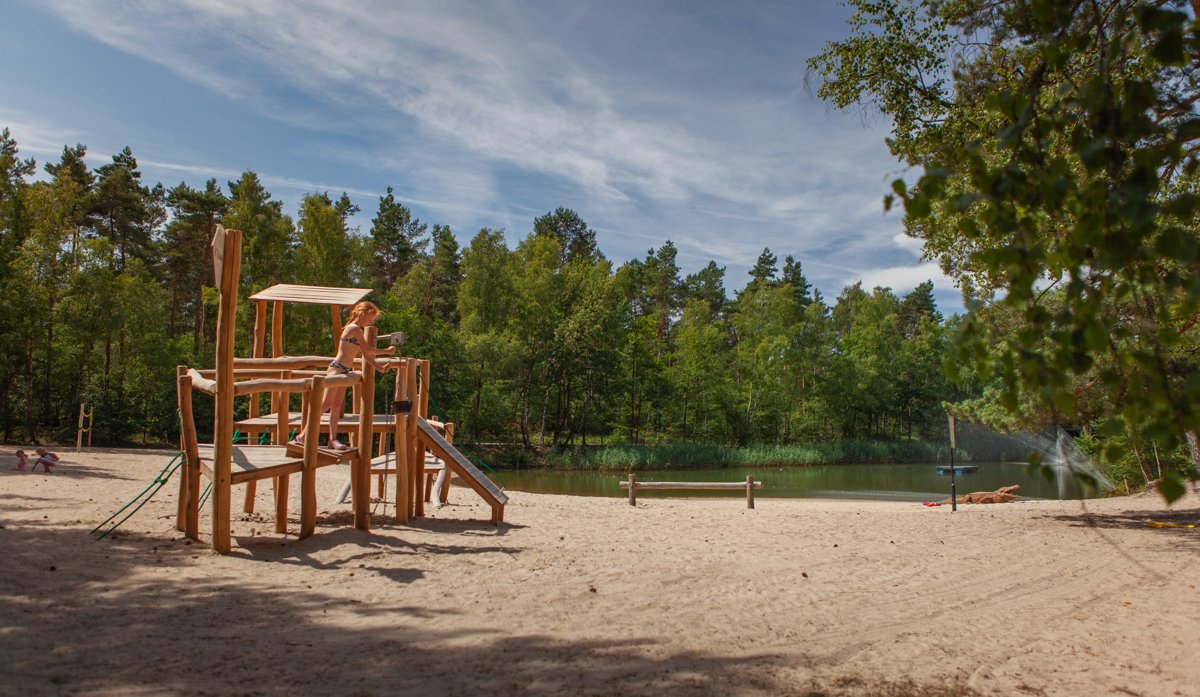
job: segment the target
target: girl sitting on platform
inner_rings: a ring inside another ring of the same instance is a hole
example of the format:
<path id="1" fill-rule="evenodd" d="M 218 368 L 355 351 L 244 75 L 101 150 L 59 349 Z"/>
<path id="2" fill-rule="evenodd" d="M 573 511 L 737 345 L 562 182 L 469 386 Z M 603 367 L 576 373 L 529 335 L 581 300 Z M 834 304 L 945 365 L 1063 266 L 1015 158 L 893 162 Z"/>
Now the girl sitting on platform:
<path id="1" fill-rule="evenodd" d="M 353 372 L 354 359 L 361 355 L 364 361 L 380 372 L 386 372 L 391 366 L 382 367 L 374 361 L 374 356 L 394 353 L 396 349 L 393 345 L 382 350 L 370 345 L 366 340 L 364 329 L 373 324 L 378 318 L 381 311 L 372 303 L 365 300 L 354 305 L 350 312 L 337 344 L 335 357 L 329 364 L 326 375 L 331 376 L 348 374 Z M 350 447 L 337 440 L 338 427 L 344 406 L 346 387 L 333 387 L 326 391 L 321 413 L 330 412 L 328 447 L 340 451 L 346 450 Z M 303 436 L 299 436 L 291 442 L 303 446 Z"/>

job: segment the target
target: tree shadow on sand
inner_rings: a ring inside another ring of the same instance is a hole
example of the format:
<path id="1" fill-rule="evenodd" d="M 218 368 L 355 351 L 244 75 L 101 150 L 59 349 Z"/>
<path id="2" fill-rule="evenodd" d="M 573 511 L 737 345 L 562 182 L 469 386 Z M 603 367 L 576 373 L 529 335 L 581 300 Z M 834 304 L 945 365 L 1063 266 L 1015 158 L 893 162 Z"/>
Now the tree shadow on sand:
<path id="1" fill-rule="evenodd" d="M 298 543 L 251 549 L 247 561 L 219 557 L 191 541 L 131 537 L 95 542 L 79 529 L 21 526 L 0 529 L 0 553 L 7 559 L 0 572 L 0 613 L 6 628 L 0 635 L 0 681 L 15 694 L 39 695 L 89 693 L 119 694 L 342 695 L 684 695 L 702 697 L 733 694 L 794 695 L 967 695 L 963 688 L 839 679 L 823 685 L 806 676 L 798 684 L 796 658 L 767 653 L 744 655 L 660 649 L 647 637 L 576 639 L 509 630 L 500 625 L 448 628 L 447 618 L 464 614 L 460 608 L 431 609 L 408 604 L 396 593 L 368 602 L 373 575 L 405 584 L 419 577 L 419 570 L 370 563 L 371 556 L 415 553 L 401 541 L 351 530 L 328 532 Z M 286 588 L 229 567 L 257 562 L 302 564 Z M 456 554 L 506 550 L 500 547 L 463 550 L 452 544 L 424 544 L 429 553 Z M 342 546 L 360 551 L 314 565 L 305 559 Z M 344 586 L 353 582 L 367 589 L 358 600 Z"/>
<path id="2" fill-rule="evenodd" d="M 1086 511 L 1081 513 L 1053 515 L 1049 518 L 1077 527 L 1084 527 L 1102 530 L 1131 530 L 1144 531 L 1149 534 L 1170 536 L 1173 541 L 1186 545 L 1190 548 L 1200 549 L 1200 508 L 1154 511 L 1134 511 L 1103 513 L 1094 513 Z"/>

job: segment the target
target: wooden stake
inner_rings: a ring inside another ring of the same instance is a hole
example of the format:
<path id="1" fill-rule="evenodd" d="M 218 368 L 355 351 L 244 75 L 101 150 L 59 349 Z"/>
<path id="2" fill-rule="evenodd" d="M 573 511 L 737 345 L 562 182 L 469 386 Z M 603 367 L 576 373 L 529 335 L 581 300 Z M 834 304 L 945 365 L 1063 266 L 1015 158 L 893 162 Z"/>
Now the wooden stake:
<path id="1" fill-rule="evenodd" d="M 359 418 L 357 441 L 360 457 L 351 465 L 356 476 L 352 477 L 352 484 L 357 486 L 353 490 L 354 526 L 361 530 L 370 530 L 370 473 L 373 440 L 375 369 L 364 359 L 362 369 L 363 379 L 357 390 Z M 377 328 L 370 325 L 365 331 L 365 342 L 367 347 L 374 347 Z"/>
<path id="2" fill-rule="evenodd" d="M 216 357 L 217 383 L 216 406 L 214 421 L 214 447 L 212 504 L 213 546 L 219 553 L 231 552 L 231 474 L 234 394 L 233 383 L 234 335 L 237 303 L 237 284 L 240 274 L 241 233 L 237 230 L 225 230 L 220 225 L 214 243 L 223 242 L 220 261 L 220 299 L 217 324 Z"/>
<path id="3" fill-rule="evenodd" d="M 290 412 L 290 394 L 285 392 L 272 393 L 272 410 L 277 416 L 277 422 L 275 444 L 284 444 L 288 439 L 287 425 Z M 272 334 L 271 339 L 273 357 L 282 357 L 284 353 L 283 344 L 283 302 L 277 301 L 272 303 Z"/>
<path id="4" fill-rule="evenodd" d="M 83 432 L 84 417 L 86 404 L 81 402 L 79 410 L 77 434 L 76 447 L 75 449 L 76 453 L 81 452 Z"/>
<path id="5" fill-rule="evenodd" d="M 636 476 L 632 473 L 628 475 L 629 505 L 636 506 Z"/>
<path id="6" fill-rule="evenodd" d="M 411 447 L 409 443 L 410 413 L 400 412 L 393 409 L 395 416 L 393 448 L 396 456 L 396 518 L 398 523 L 408 523 L 410 518 L 409 500 L 411 496 L 409 475 Z M 394 365 L 395 375 L 393 402 L 408 400 L 408 359 L 404 359 Z"/>
<path id="7" fill-rule="evenodd" d="M 754 480 L 752 476 L 747 476 L 746 484 L 747 509 L 755 509 L 753 490 L 754 492 Z"/>
<path id="8" fill-rule="evenodd" d="M 417 421 L 420 417 L 420 413 L 417 376 L 420 362 L 414 358 L 408 358 L 407 391 L 411 406 L 407 419 L 408 431 L 406 442 L 409 453 L 409 499 L 406 504 L 409 508 L 410 518 L 416 516 L 415 500 L 420 494 L 421 489 L 420 485 L 424 462 L 424 451 L 418 439 L 418 428 Z"/>
<path id="9" fill-rule="evenodd" d="M 429 400 L 430 360 L 416 360 L 418 378 L 417 386 L 419 395 L 419 414 L 421 418 L 428 418 Z M 424 470 L 425 466 L 425 447 L 418 445 L 418 455 L 416 469 L 417 475 L 414 480 L 417 484 L 414 505 L 414 516 L 423 518 L 425 514 L 424 505 L 425 500 L 423 483 L 425 478 Z"/>
<path id="10" fill-rule="evenodd" d="M 316 472 L 321 406 L 325 392 L 324 376 L 316 376 L 312 379 L 312 388 L 304 394 L 303 404 L 305 417 L 303 464 L 301 483 L 301 525 L 300 538 L 306 538 L 314 532 L 317 505 L 316 486 Z"/>

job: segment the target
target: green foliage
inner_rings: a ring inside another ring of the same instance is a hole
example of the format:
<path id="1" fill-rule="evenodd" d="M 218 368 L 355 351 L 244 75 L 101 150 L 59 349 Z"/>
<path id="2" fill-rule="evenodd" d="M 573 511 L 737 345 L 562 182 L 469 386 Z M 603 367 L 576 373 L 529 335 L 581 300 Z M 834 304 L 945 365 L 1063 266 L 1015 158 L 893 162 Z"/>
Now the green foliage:
<path id="1" fill-rule="evenodd" d="M 956 361 L 990 388 L 986 395 L 1018 419 L 1083 424 L 1091 418 L 1120 419 L 1132 446 L 1172 451 L 1200 425 L 1200 380 L 1196 380 L 1197 319 L 1200 315 L 1197 176 L 1200 117 L 1196 111 L 1200 34 L 1187 4 L 1118 0 L 1103 4 L 1047 0 L 1008 1 L 854 0 L 853 37 L 830 45 L 808 65 L 824 79 L 818 93 L 838 106 L 875 106 L 893 121 L 892 152 L 925 172 L 914 185 L 898 180 L 893 189 L 904 204 L 908 229 L 975 300 L 957 338 Z M 971 409 L 985 415 L 993 410 L 977 402 Z M 1105 447 L 1111 463 L 1117 449 Z"/>
<path id="2" fill-rule="evenodd" d="M 771 250 L 763 250 L 763 275 L 731 300 L 726 295 L 725 270 L 712 263 L 681 280 L 676 247 L 669 241 L 617 269 L 599 253 L 593 232 L 575 212 L 563 207 L 534 220 L 533 230 L 511 250 L 502 231 L 483 229 L 462 250 L 449 228 L 434 223 L 425 245 L 425 226 L 389 192 L 380 201 L 369 237 L 352 227 L 353 202 L 316 192 L 304 197 L 294 223 L 251 171 L 223 188 L 213 179 L 198 188 L 145 186 L 128 149 L 94 172 L 86 169 L 83 145 L 65 148 L 48 181 L 28 183 L 35 164 L 19 159 L 15 142 L 5 134 L 0 141 L 0 339 L 0 427 L 6 440 L 71 439 L 79 402 L 95 404 L 94 444 L 174 443 L 178 432 L 173 373 L 177 365 L 212 366 L 218 294 L 213 285 L 210 241 L 216 223 L 243 231 L 243 246 L 236 351 L 249 353 L 254 313 L 246 296 L 279 282 L 351 287 L 379 283 L 380 330 L 405 332 L 403 354 L 432 359 L 431 406 L 439 417 L 456 422 L 463 442 L 517 443 L 527 452 L 543 446 L 557 453 L 588 452 L 597 439 L 625 444 L 611 449 L 611 462 L 697 463 L 718 461 L 768 463 L 898 459 L 920 450 L 918 439 L 940 437 L 944 424 L 939 405 L 948 395 L 945 379 L 935 369 L 949 349 L 928 286 L 900 299 L 887 289 L 850 288 L 832 309 L 813 292 L 794 257 L 786 256 L 781 272 Z M 288 307 L 283 339 L 290 353 L 325 354 L 332 350 L 327 308 Z M 195 403 L 201 433 L 211 427 L 209 402 Z M 376 410 L 387 410 L 389 391 L 381 388 Z M 863 445 L 864 437 L 891 443 Z"/>

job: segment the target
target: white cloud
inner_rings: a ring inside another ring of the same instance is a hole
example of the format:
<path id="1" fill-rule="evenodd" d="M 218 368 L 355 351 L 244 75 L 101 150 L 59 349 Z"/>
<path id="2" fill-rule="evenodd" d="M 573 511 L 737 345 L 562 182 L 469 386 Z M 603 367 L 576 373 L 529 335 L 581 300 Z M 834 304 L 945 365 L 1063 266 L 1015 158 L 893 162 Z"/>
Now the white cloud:
<path id="1" fill-rule="evenodd" d="M 927 281 L 933 281 L 936 288 L 947 289 L 953 287 L 953 281 L 944 274 L 936 263 L 926 263 L 915 266 L 900 266 L 865 270 L 860 273 L 857 278 L 849 281 L 861 280 L 864 288 L 887 287 L 898 293 L 908 291 Z"/>

